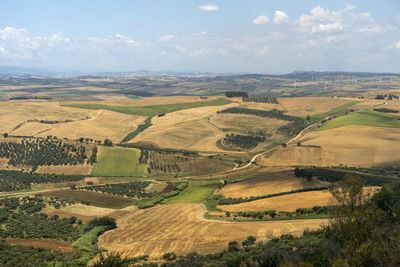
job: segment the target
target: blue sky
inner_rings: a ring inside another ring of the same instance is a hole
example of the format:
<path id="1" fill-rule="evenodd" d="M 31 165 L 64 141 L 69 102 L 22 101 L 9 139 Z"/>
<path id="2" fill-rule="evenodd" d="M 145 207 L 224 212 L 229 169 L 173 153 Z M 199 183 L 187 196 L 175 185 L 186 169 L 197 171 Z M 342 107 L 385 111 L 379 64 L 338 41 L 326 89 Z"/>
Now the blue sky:
<path id="1" fill-rule="evenodd" d="M 268 1 L 264 0 L 243 0 L 187 1 L 154 0 L 74 1 L 13 0 L 2 2 L 0 12 L 0 65 L 48 68 L 71 70 L 103 70 L 107 71 L 156 70 L 224 72 L 283 73 L 295 70 L 329 70 L 391 72 L 400 72 L 400 0 L 323 1 L 299 0 Z"/>

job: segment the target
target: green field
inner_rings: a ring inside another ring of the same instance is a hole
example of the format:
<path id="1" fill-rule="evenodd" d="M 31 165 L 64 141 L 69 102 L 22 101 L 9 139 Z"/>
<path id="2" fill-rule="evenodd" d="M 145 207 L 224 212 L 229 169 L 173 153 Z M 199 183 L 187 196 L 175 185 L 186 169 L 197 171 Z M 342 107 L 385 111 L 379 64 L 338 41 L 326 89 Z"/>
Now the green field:
<path id="1" fill-rule="evenodd" d="M 359 103 L 361 102 L 359 101 L 350 101 L 350 102 L 339 106 L 327 112 L 313 115 L 311 117 L 311 122 L 314 123 L 319 121 L 328 116 L 337 114 L 338 113 L 343 112 L 350 107 Z"/>
<path id="2" fill-rule="evenodd" d="M 202 201 L 208 197 L 213 191 L 217 186 L 219 183 L 219 181 L 192 181 L 194 182 L 189 182 L 189 186 L 178 195 L 174 197 L 166 199 L 162 202 L 164 204 L 183 203 L 185 202 L 198 203 Z"/>
<path id="3" fill-rule="evenodd" d="M 328 121 L 321 126 L 318 130 L 324 130 L 350 125 L 372 126 L 381 127 L 396 128 L 400 128 L 400 123 L 399 116 L 373 111 L 368 110 L 366 111 L 360 111 L 351 113 Z"/>
<path id="4" fill-rule="evenodd" d="M 96 110 L 101 109 L 133 115 L 144 116 L 148 117 L 153 116 L 164 113 L 169 113 L 181 110 L 200 107 L 211 106 L 220 106 L 225 105 L 231 103 L 231 102 L 225 99 L 215 99 L 217 100 L 205 101 L 194 102 L 171 104 L 161 105 L 139 106 L 113 106 L 101 104 L 73 104 L 65 105 L 63 106 L 71 107 L 89 109 L 94 109 Z"/>
<path id="5" fill-rule="evenodd" d="M 140 155 L 140 150 L 132 148 L 105 147 L 104 147 L 99 147 L 98 161 L 94 165 L 91 174 L 95 176 L 127 176 L 144 177 L 146 174 L 147 165 L 139 164 L 138 159 Z"/>

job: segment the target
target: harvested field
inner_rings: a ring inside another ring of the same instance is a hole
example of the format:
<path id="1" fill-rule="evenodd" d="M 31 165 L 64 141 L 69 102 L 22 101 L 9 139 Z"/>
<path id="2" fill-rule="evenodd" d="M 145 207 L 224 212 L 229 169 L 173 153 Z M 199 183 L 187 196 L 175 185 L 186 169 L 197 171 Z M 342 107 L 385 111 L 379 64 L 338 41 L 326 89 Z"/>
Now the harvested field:
<path id="1" fill-rule="evenodd" d="M 233 129 L 245 131 L 254 131 L 252 132 L 263 130 L 267 131 L 269 133 L 275 132 L 279 127 L 288 124 L 288 122 L 282 120 L 271 118 L 267 118 L 252 116 L 250 120 L 248 115 L 234 114 L 217 114 L 212 116 L 210 120 L 211 122 L 220 128 L 227 129 L 225 130 Z"/>
<path id="2" fill-rule="evenodd" d="M 74 166 L 66 165 L 60 165 L 56 166 L 38 166 L 36 173 L 58 174 L 71 175 L 89 175 L 91 172 L 93 166 L 91 165 L 72 165 Z"/>
<path id="3" fill-rule="evenodd" d="M 400 129 L 364 126 L 343 126 L 343 127 L 322 131 L 316 131 L 308 133 L 298 140 L 302 145 L 301 147 L 291 146 L 279 149 L 268 158 L 261 158 L 258 163 L 265 166 L 293 166 L 297 165 L 306 166 L 337 166 L 341 165 L 369 167 L 376 166 L 400 166 L 400 160 L 397 153 L 400 149 Z"/>
<path id="4" fill-rule="evenodd" d="M 286 192 L 303 188 L 310 187 L 317 187 L 326 185 L 327 183 L 320 181 L 316 181 L 308 182 L 304 179 L 301 179 L 294 176 L 292 172 L 278 172 L 280 173 L 263 174 L 255 178 L 249 179 L 235 183 L 229 184 L 224 187 L 216 192 L 216 194 L 220 194 L 227 198 L 235 198 L 266 195 L 271 194 L 282 192 Z"/>
<path id="5" fill-rule="evenodd" d="M 216 206 L 223 210 L 232 212 L 247 211 L 263 211 L 267 210 L 288 211 L 295 211 L 299 208 L 303 208 L 312 207 L 317 205 L 321 206 L 325 206 L 334 204 L 332 196 L 328 190 L 321 191 L 314 191 L 297 193 L 285 195 L 269 198 L 257 200 L 249 202 L 231 205 L 222 205 Z"/>
<path id="6" fill-rule="evenodd" d="M 314 114 L 324 113 L 339 107 L 348 103 L 352 102 L 352 100 L 348 99 L 333 98 L 319 97 L 304 97 L 300 98 L 278 98 L 280 108 L 278 109 L 287 110 L 287 115 L 299 116 L 316 115 Z"/>
<path id="7" fill-rule="evenodd" d="M 290 194 L 269 198 L 257 200 L 249 202 L 237 204 L 229 205 L 222 205 L 216 206 L 223 210 L 232 212 L 247 211 L 263 211 L 268 210 L 287 211 L 292 212 L 299 208 L 308 208 L 316 206 L 324 206 L 335 205 L 336 203 L 331 194 L 328 190 L 323 190 L 319 191 L 313 191 Z M 365 187 L 364 190 L 365 193 L 372 192 L 378 188 L 376 187 Z"/>
<path id="8" fill-rule="evenodd" d="M 115 209 L 83 205 L 84 204 L 74 204 L 70 206 L 62 207 L 59 209 L 55 209 L 54 207 L 48 206 L 43 209 L 42 212 L 47 214 L 50 216 L 57 214 L 61 218 L 68 218 L 74 216 L 78 219 L 83 220 L 81 221 L 86 222 L 95 218 L 107 216 L 115 212 Z"/>
<path id="9" fill-rule="evenodd" d="M 152 121 L 153 126 L 138 135 L 132 140 L 129 142 L 147 142 L 154 143 L 160 147 L 175 148 L 204 151 L 222 151 L 216 145 L 217 141 L 224 136 L 224 132 L 208 122 L 208 117 L 214 114 L 219 110 L 236 105 L 237 104 L 229 104 L 231 105 L 205 107 L 183 110 L 167 114 L 161 117 L 154 117 Z"/>
<path id="10" fill-rule="evenodd" d="M 47 248 L 53 250 L 59 250 L 65 252 L 77 252 L 76 250 L 71 247 L 71 243 L 62 241 L 45 240 L 41 239 L 27 239 L 13 238 L 9 238 L 11 239 L 7 239 L 7 242 L 13 245 L 30 246 L 34 247 Z"/>
<path id="11" fill-rule="evenodd" d="M 306 228 L 311 229 L 316 229 L 323 225 L 327 225 L 327 220 L 304 220 L 282 221 L 256 222 L 243 222 L 241 223 L 212 221 L 203 219 L 204 209 L 200 204 L 172 204 L 158 206 L 148 209 L 131 212 L 122 214 L 116 217 L 118 228 L 107 232 L 99 237 L 99 246 L 108 250 L 120 252 L 125 256 L 131 257 L 142 255 L 148 255 L 152 258 L 161 257 L 164 253 L 173 251 L 179 255 L 185 254 L 191 251 L 196 251 L 199 253 L 209 253 L 226 248 L 229 241 L 237 240 L 240 241 L 245 239 L 251 234 L 261 241 L 266 241 L 285 233 L 296 235 L 301 235 Z"/>
<path id="12" fill-rule="evenodd" d="M 140 155 L 140 150 L 131 148 L 105 147 L 99 147 L 98 158 L 97 162 L 94 165 L 91 174 L 97 176 L 138 176 L 143 177 L 146 173 L 147 166 L 143 164 L 139 164 L 138 160 Z"/>
<path id="13" fill-rule="evenodd" d="M 132 204 L 133 201 L 130 199 L 114 196 L 102 193 L 90 192 L 91 191 L 73 190 L 67 189 L 65 190 L 58 190 L 46 192 L 42 193 L 43 196 L 48 197 L 57 197 L 61 199 L 68 199 L 73 200 L 78 202 L 83 201 L 87 201 L 93 206 L 104 208 L 118 209 L 126 207 Z M 87 206 L 89 210 L 92 207 L 88 206 Z"/>
<path id="14" fill-rule="evenodd" d="M 15 135 L 22 135 L 44 137 L 51 135 L 61 138 L 78 139 L 82 137 L 100 140 L 109 139 L 115 142 L 119 141 L 129 133 L 135 130 L 138 124 L 140 124 L 144 121 L 145 117 L 134 116 L 105 110 L 99 110 L 95 111 L 86 110 L 87 115 L 91 118 L 82 120 L 84 116 L 71 122 L 52 124 L 44 124 L 37 122 L 25 122 L 22 126 L 9 133 Z M 59 108 L 67 114 L 70 112 L 76 112 L 76 110 L 85 110 L 81 109 L 69 108 L 60 106 Z M 30 117 L 26 119 L 45 119 L 42 117 Z"/>

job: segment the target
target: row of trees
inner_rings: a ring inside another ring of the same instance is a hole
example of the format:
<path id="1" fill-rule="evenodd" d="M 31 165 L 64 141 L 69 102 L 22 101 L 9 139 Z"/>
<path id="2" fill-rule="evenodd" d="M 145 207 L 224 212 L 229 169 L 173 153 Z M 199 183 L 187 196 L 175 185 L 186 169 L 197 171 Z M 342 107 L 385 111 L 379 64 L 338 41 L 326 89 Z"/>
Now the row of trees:
<path id="1" fill-rule="evenodd" d="M 146 181 L 147 182 L 134 182 L 114 184 L 107 184 L 103 185 L 91 186 L 80 187 L 79 189 L 88 190 L 116 195 L 131 197 L 144 198 L 149 198 L 159 195 L 155 192 L 146 192 L 146 187 L 151 183 Z"/>
<path id="2" fill-rule="evenodd" d="M 386 94 L 382 95 L 378 95 L 374 98 L 377 99 L 382 100 L 386 99 L 388 100 L 399 99 L 399 96 L 394 94 Z"/>
<path id="3" fill-rule="evenodd" d="M 229 98 L 234 97 L 249 97 L 247 92 L 243 91 L 225 91 L 225 96 Z"/>
<path id="4" fill-rule="evenodd" d="M 53 183 L 75 181 L 83 180 L 84 176 L 82 175 L 65 175 L 45 174 L 41 174 L 29 173 L 20 171 L 12 170 L 0 170 L 0 192 L 15 191 L 26 189 L 30 189 L 32 183 Z"/>
<path id="5" fill-rule="evenodd" d="M 272 97 L 258 96 L 254 96 L 252 97 L 242 97 L 242 101 L 245 102 L 258 102 L 263 103 L 278 104 L 278 101 L 276 97 Z"/>

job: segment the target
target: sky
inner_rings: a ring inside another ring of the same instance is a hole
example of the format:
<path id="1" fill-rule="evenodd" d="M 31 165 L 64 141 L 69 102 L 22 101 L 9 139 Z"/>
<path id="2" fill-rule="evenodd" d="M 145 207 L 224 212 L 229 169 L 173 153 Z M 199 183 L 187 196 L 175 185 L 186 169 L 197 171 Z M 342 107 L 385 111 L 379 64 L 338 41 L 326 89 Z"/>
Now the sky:
<path id="1" fill-rule="evenodd" d="M 400 0 L 356 0 L 352 1 L 332 0 L 212 0 L 108 0 L 14 0 L 1 2 L 0 15 L 0 66 L 16 66 L 65 71 L 133 71 L 137 70 L 195 72 L 238 73 L 286 73 L 298 70 L 335 71 L 400 72 Z"/>

